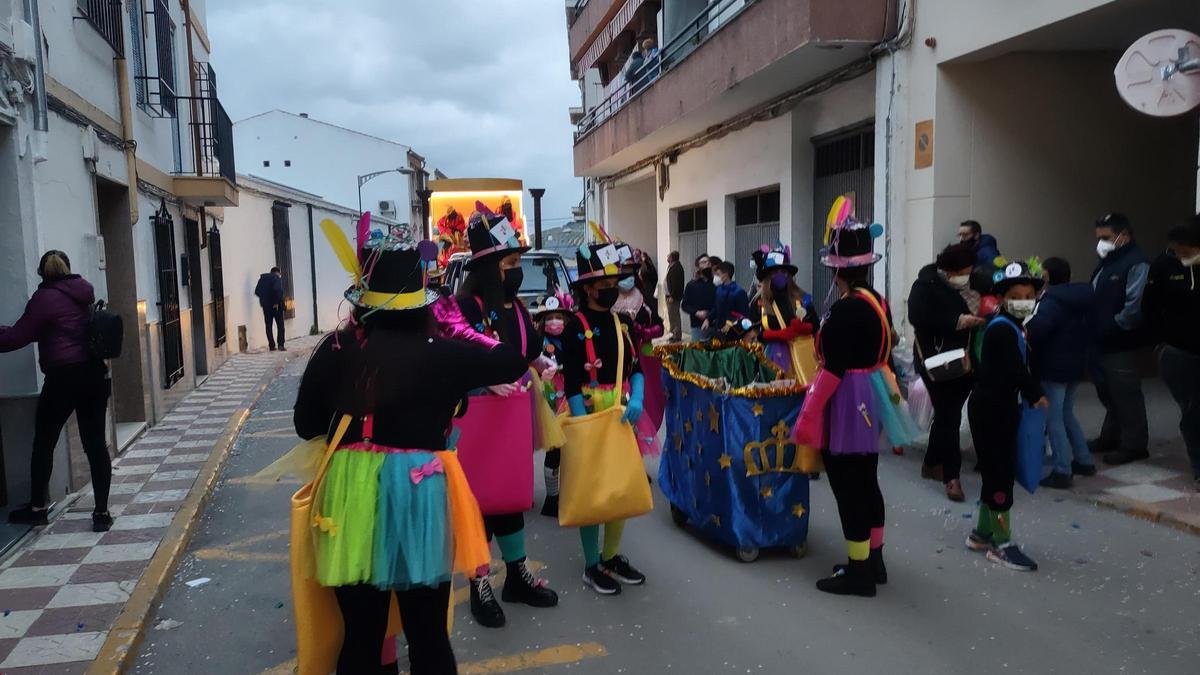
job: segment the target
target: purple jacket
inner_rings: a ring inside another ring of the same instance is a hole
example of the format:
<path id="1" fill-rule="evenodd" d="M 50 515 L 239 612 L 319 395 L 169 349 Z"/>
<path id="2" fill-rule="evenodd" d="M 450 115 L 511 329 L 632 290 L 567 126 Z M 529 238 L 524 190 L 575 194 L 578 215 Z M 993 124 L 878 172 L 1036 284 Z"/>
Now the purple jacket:
<path id="1" fill-rule="evenodd" d="M 90 358 L 86 342 L 87 324 L 90 317 L 90 307 L 95 301 L 93 285 L 80 276 L 72 275 L 62 279 L 42 283 L 30 299 L 22 316 L 13 326 L 0 326 L 0 352 L 11 352 L 36 342 L 39 349 L 39 361 L 43 372 L 50 368 L 87 362 Z"/>

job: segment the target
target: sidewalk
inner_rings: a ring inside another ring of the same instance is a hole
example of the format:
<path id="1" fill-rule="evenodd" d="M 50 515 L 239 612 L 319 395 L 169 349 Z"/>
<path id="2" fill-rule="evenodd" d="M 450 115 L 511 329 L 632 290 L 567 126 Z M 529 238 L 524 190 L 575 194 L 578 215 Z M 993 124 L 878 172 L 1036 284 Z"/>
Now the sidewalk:
<path id="1" fill-rule="evenodd" d="M 282 354 L 267 352 L 235 355 L 115 462 L 109 508 L 116 521 L 110 533 L 92 533 L 90 515 L 95 503 L 89 490 L 48 526 L 21 544 L 21 550 L 0 565 L 0 669 L 5 675 L 85 673 L 91 665 L 106 669 L 102 652 L 110 653 L 108 661 L 119 660 L 140 635 L 147 612 L 157 595 L 160 577 L 171 571 L 193 523 L 241 425 L 266 383 L 288 358 L 306 357 L 313 340 L 291 342 L 292 351 Z"/>

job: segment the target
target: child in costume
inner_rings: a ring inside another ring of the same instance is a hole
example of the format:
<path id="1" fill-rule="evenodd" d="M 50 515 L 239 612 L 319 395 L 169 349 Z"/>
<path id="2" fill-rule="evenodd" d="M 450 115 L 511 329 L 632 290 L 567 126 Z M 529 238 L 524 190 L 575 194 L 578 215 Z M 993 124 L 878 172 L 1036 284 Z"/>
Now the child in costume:
<path id="1" fill-rule="evenodd" d="M 915 432 L 888 366 L 892 345 L 892 319 L 885 300 L 868 285 L 869 268 L 882 257 L 872 252 L 872 238 L 882 233 L 882 226 L 862 226 L 848 217 L 835 223 L 823 264 L 835 269 L 835 282 L 840 298 L 832 305 L 821 324 L 818 345 L 821 366 L 808 389 L 792 436 L 798 444 L 821 449 L 832 492 L 835 497 L 848 550 L 848 565 L 836 567 L 833 576 L 817 581 L 818 590 L 834 594 L 874 597 L 877 584 L 886 583 L 886 570 L 882 556 L 884 517 L 884 502 L 877 478 L 878 454 L 882 434 L 886 432 L 893 447 L 910 444 Z"/>
<path id="2" fill-rule="evenodd" d="M 583 246 L 576 252 L 578 277 L 572 285 L 578 310 L 568 321 L 563 347 L 563 372 L 569 409 L 572 416 L 581 416 L 610 408 L 627 398 L 624 420 L 635 427 L 643 414 L 644 382 L 631 335 L 632 327 L 630 320 L 620 316 L 621 334 L 615 335 L 612 309 L 620 297 L 619 280 L 627 275 L 620 269 L 616 243 L 607 242 Z M 601 595 L 619 594 L 623 585 L 641 585 L 646 578 L 619 552 L 624 520 L 604 524 L 603 548 L 600 544 L 600 525 L 579 528 L 585 563 L 583 582 Z M 623 364 L 628 391 L 614 390 L 617 378 L 618 340 L 625 340 L 624 352 L 629 356 Z"/>
<path id="3" fill-rule="evenodd" d="M 542 338 L 542 355 L 553 363 L 554 376 L 543 379 L 544 396 L 555 414 L 566 414 L 569 410 L 566 399 L 564 378 L 561 369 L 565 325 L 573 310 L 573 303 L 570 295 L 558 295 L 545 298 L 534 311 L 534 318 Z M 561 460 L 561 448 L 547 448 L 544 469 L 546 498 L 541 511 L 541 515 L 558 518 L 559 483 Z"/>
<path id="4" fill-rule="evenodd" d="M 467 223 L 461 214 L 452 206 L 448 206 L 445 215 L 438 220 L 434 240 L 440 249 L 437 261 L 439 267 L 445 270 L 452 254 L 468 251 L 466 235 Z"/>
<path id="5" fill-rule="evenodd" d="M 661 451 L 656 439 L 665 413 L 665 391 L 662 384 L 661 363 L 652 354 L 653 340 L 663 335 L 665 331 L 664 323 L 656 310 L 646 302 L 647 296 L 638 273 L 643 268 L 643 253 L 627 244 L 618 243 L 618 253 L 621 258 L 621 271 L 627 275 L 618 282 L 619 296 L 613 311 L 630 320 L 631 333 L 647 388 L 644 403 L 644 414 L 637 424 L 636 435 L 641 453 L 645 456 L 658 456 Z"/>
<path id="6" fill-rule="evenodd" d="M 474 213 L 467 230 L 473 256 L 466 266 L 468 272 L 456 300 L 467 323 L 483 334 L 519 348 L 525 356 L 527 364 L 542 372 L 550 363 L 542 357 L 542 347 L 531 315 L 517 295 L 523 280 L 520 256 L 531 248 L 522 245 L 516 231 L 504 216 Z M 522 603 L 535 607 L 554 607 L 558 601 L 557 595 L 544 581 L 534 576 L 526 565 L 524 518 L 523 513 L 485 514 L 484 519 L 489 541 L 495 535 L 507 568 L 507 577 L 501 597 L 505 602 Z M 471 581 L 471 611 L 477 622 L 486 627 L 501 627 L 506 621 L 504 613 L 494 594 L 485 569 Z M 531 384 L 526 374 L 513 382 L 490 387 L 491 395 L 508 396 L 524 390 Z M 533 410 L 531 406 L 529 417 L 507 421 L 514 425 L 534 425 Z M 505 434 L 503 428 L 493 430 L 498 434 Z"/>
<path id="7" fill-rule="evenodd" d="M 1001 297 L 1002 302 L 984 332 L 976 373 L 977 379 L 968 402 L 968 414 L 973 442 L 979 457 L 982 485 L 977 525 L 967 538 L 967 547 L 974 551 L 985 551 L 989 560 L 1018 571 L 1036 571 L 1038 565 L 1022 552 L 1012 540 L 1010 512 L 1012 506 L 1017 458 L 1017 438 L 1021 417 L 1022 399 L 1037 407 L 1047 407 L 1048 403 L 1038 379 L 1031 373 L 1025 331 L 1022 323 L 1034 313 L 1037 293 L 1044 283 L 1042 278 L 1033 274 L 1026 263 L 1014 262 L 995 274 L 993 292 Z"/>
<path id="8" fill-rule="evenodd" d="M 817 318 L 809 296 L 795 284 L 797 269 L 790 261 L 790 249 L 780 246 L 769 250 L 765 245 L 753 254 L 757 278 L 760 283 L 760 289 L 755 308 L 758 313 L 759 337 L 765 346 L 765 351 L 775 364 L 783 370 L 785 379 L 796 379 L 796 366 L 793 356 L 793 343 L 807 343 L 811 347 L 811 337 L 817 330 Z M 804 382 L 815 373 L 801 372 L 801 378 Z M 802 369 L 811 365 L 806 362 L 801 364 Z"/>
<path id="9" fill-rule="evenodd" d="M 295 405 L 294 424 L 300 438 L 325 437 L 338 443 L 313 499 L 315 578 L 322 586 L 333 587 L 346 629 L 336 671 L 343 675 L 398 671 L 396 665 L 380 666 L 391 596 L 395 592 L 402 615 L 412 673 L 434 675 L 457 672 L 446 626 L 452 573 L 469 573 L 489 559 L 481 517 L 455 454 L 446 450 L 450 422 L 458 401 L 472 388 L 510 382 L 526 370 L 526 360 L 511 347 L 478 336 L 459 325 L 460 341 L 434 335 L 431 308 L 439 294 L 426 288 L 426 263 L 437 257 L 433 242 L 415 242 L 405 227 L 371 237 L 356 257 L 347 240 L 330 220 L 322 225 L 357 282 L 345 295 L 355 310 L 350 325 L 326 337 L 316 348 L 306 368 Z"/>

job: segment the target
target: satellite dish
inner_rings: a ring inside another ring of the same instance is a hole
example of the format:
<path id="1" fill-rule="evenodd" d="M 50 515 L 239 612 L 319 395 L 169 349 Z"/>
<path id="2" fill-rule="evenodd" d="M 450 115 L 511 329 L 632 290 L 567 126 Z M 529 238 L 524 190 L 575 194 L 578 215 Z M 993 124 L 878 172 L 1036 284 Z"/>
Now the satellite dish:
<path id="1" fill-rule="evenodd" d="M 1118 62 L 1114 74 L 1119 95 L 1134 109 L 1152 116 L 1167 117 L 1183 114 L 1200 105 L 1200 36 L 1184 30 L 1170 29 L 1150 33 L 1133 43 Z"/>

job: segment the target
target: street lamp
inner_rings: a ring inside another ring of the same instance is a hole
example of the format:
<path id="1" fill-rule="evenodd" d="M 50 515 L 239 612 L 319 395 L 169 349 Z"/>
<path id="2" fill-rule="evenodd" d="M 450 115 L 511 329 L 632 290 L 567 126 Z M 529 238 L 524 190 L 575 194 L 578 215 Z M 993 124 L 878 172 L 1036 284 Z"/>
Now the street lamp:
<path id="1" fill-rule="evenodd" d="M 404 175 L 411 175 L 414 173 L 413 169 L 407 168 L 393 168 L 369 173 L 357 176 L 358 190 L 358 210 L 360 218 L 363 214 L 362 203 L 362 187 L 371 180 L 382 175 L 394 172 Z"/>

